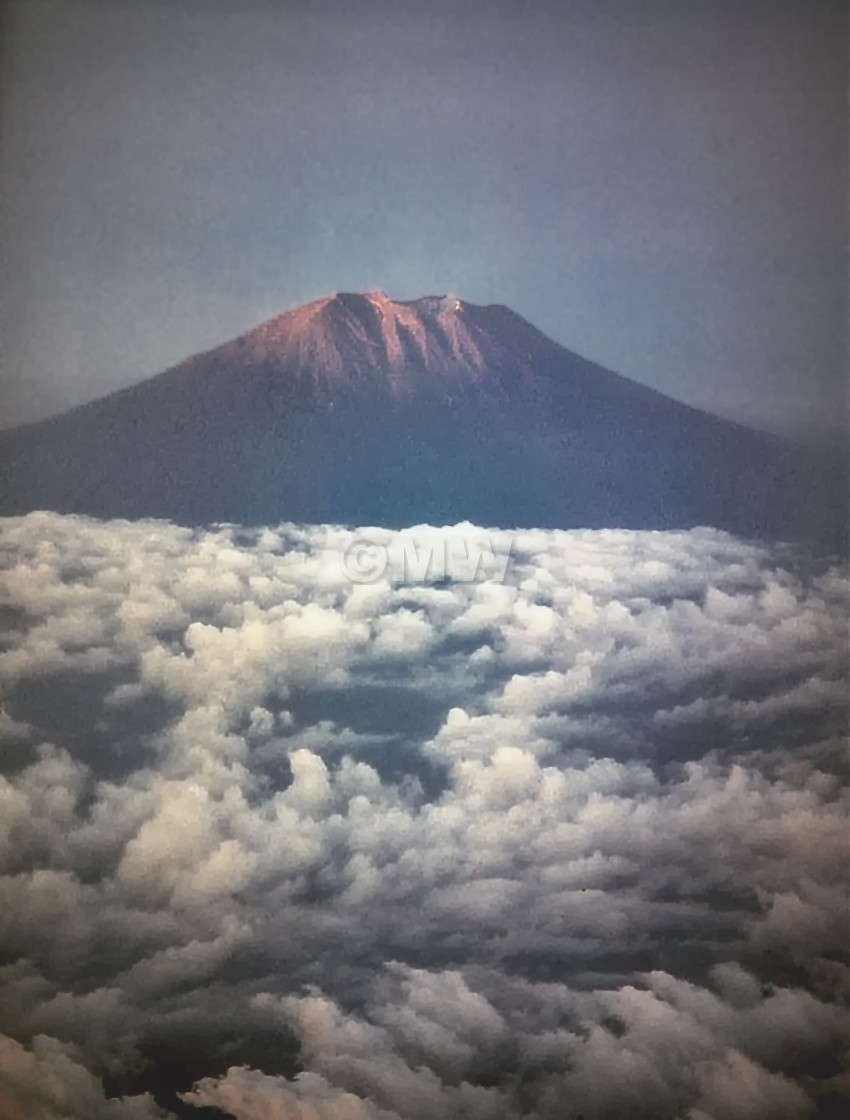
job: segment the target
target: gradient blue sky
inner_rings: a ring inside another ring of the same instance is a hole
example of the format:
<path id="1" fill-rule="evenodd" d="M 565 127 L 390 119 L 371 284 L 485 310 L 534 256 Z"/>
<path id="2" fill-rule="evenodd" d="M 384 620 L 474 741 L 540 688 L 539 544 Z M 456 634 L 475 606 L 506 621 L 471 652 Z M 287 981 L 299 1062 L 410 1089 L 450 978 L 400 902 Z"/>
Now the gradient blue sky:
<path id="1" fill-rule="evenodd" d="M 158 372 L 191 352 L 211 347 L 283 309 L 336 290 L 384 289 L 394 299 L 452 290 L 473 303 L 505 302 L 556 340 L 610 368 L 683 400 L 754 425 L 818 440 L 837 438 L 846 416 L 847 14 L 839 0 L 455 0 L 358 0 L 291 3 L 268 0 L 15 0 L 4 7 L 0 237 L 4 263 L 0 304 L 0 424 L 7 425 L 48 415 Z"/>

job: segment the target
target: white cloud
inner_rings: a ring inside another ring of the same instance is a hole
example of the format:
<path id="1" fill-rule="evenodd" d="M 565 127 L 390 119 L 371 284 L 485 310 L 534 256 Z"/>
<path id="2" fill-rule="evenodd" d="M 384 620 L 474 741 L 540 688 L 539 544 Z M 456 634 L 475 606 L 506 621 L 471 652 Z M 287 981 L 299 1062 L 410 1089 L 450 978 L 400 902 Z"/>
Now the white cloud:
<path id="1" fill-rule="evenodd" d="M 200 1106 L 212 1106 L 232 1114 L 238 1120 L 400 1120 L 398 1114 L 379 1109 L 370 1102 L 332 1086 L 316 1074 L 305 1073 L 290 1082 L 281 1078 L 269 1077 L 258 1071 L 242 1068 L 233 1068 L 220 1080 L 203 1078 L 191 1092 L 182 1096 L 186 1102 Z"/>
<path id="2" fill-rule="evenodd" d="M 98 1076 L 137 1088 L 174 1040 L 199 1039 L 203 1059 L 184 1059 L 198 1085 L 185 1101 L 227 1108 L 241 1120 L 262 1116 L 428 1120 L 435 1115 L 554 1120 L 564 1109 L 609 1120 L 640 1109 L 666 1117 L 805 1117 L 841 1086 L 848 1043 L 845 884 L 848 802 L 844 784 L 847 585 L 840 571 L 795 576 L 791 557 L 717 533 L 492 533 L 494 548 L 512 549 L 505 582 L 351 584 L 338 560 L 355 533 L 334 527 L 191 531 L 155 522 L 109 523 L 39 514 L 2 523 L 11 569 L 3 589 L 20 618 L 0 649 L 9 749 L 0 783 L 0 953 L 0 1007 L 9 1085 L 1 1107 L 46 1116 L 155 1116 L 155 1104 L 134 1090 L 108 1102 Z M 301 1075 L 280 1070 L 283 1036 L 300 1044 Z M 54 1070 L 70 1089 L 47 1089 Z"/>
<path id="3" fill-rule="evenodd" d="M 14 1120 L 64 1120 L 68 1117 L 84 1117 L 88 1120 L 162 1120 L 166 1115 L 147 1094 L 118 1100 L 106 1100 L 100 1082 L 84 1066 L 73 1060 L 64 1047 L 54 1039 L 37 1035 L 30 1050 L 25 1048 L 12 1039 L 0 1035 L 0 1116 Z"/>

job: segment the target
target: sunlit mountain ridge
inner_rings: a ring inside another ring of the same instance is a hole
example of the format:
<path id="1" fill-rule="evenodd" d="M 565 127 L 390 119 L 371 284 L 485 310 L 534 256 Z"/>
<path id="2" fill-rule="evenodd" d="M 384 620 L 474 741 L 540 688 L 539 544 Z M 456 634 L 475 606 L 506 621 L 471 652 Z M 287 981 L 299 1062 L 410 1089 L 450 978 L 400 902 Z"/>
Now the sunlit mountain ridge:
<path id="1" fill-rule="evenodd" d="M 39 508 L 109 517 L 158 516 L 194 525 L 216 521 L 378 524 L 396 527 L 423 522 L 452 523 L 465 519 L 496 526 L 679 528 L 709 525 L 752 537 L 805 540 L 839 549 L 844 541 L 845 491 L 843 475 L 832 462 L 771 436 L 699 411 L 600 367 L 555 343 L 514 312 L 500 305 L 476 306 L 450 294 L 397 303 L 382 293 L 339 293 L 285 312 L 215 349 L 195 356 L 155 377 L 59 416 L 0 434 L 0 514 L 16 514 Z"/>

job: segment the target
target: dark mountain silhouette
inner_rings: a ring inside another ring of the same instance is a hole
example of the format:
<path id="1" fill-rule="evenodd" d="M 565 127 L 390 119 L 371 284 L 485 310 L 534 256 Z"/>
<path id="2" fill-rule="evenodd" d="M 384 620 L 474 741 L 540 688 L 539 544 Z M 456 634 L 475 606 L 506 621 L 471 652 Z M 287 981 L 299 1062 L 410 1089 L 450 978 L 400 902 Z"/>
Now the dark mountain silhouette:
<path id="1" fill-rule="evenodd" d="M 143 382 L 52 419 L 0 433 L 0 513 L 8 515 L 40 508 L 110 517 L 164 516 L 184 523 L 310 521 L 398 526 L 471 520 L 485 525 L 662 528 L 713 525 L 743 534 L 842 545 L 846 502 L 842 467 L 773 437 L 703 413 L 603 369 L 554 343 L 505 306 L 474 306 L 449 295 L 395 303 L 381 293 L 340 294 L 291 310 L 232 341 Z"/>

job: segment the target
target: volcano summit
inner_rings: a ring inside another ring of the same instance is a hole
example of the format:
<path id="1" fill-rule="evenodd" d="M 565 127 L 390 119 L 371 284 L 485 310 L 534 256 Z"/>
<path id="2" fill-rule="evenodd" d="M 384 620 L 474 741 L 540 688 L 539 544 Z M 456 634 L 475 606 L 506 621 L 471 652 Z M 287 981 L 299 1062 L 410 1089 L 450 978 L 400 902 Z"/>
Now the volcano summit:
<path id="1" fill-rule="evenodd" d="M 6 515 L 42 508 L 107 517 L 167 517 L 183 523 L 307 521 L 398 526 L 466 520 L 492 526 L 683 528 L 705 523 L 746 535 L 840 543 L 844 508 L 841 472 L 783 441 L 696 410 L 612 373 L 561 347 L 505 306 L 473 306 L 450 294 L 397 303 L 373 291 L 366 294 L 339 293 L 286 312 L 209 352 L 191 358 L 155 377 L 52 419 L 0 433 L 0 513 Z"/>

